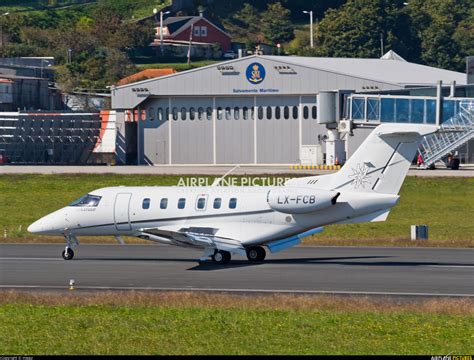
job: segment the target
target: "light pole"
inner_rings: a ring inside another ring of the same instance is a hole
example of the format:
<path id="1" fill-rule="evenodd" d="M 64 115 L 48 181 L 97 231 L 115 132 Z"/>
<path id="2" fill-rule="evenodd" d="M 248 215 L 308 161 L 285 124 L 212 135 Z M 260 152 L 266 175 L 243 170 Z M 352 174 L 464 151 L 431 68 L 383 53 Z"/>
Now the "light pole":
<path id="1" fill-rule="evenodd" d="M 160 11 L 160 47 L 162 57 L 164 53 L 163 42 L 163 15 L 166 15 L 170 13 L 170 11 L 165 11 L 167 12 Z M 155 8 L 153 11 L 155 18 L 158 11 L 156 8 Z"/>
<path id="2" fill-rule="evenodd" d="M 3 21 L 0 21 L 0 33 L 1 47 L 3 50 L 3 42 L 4 44 L 3 37 Z M 6 12 L 1 15 L 1 16 L 5 16 L 9 15 L 9 12 Z"/>
<path id="3" fill-rule="evenodd" d="M 310 11 L 303 11 L 303 13 L 311 15 L 310 16 L 310 45 L 312 49 L 314 45 L 313 38 L 313 12 L 312 10 Z"/>

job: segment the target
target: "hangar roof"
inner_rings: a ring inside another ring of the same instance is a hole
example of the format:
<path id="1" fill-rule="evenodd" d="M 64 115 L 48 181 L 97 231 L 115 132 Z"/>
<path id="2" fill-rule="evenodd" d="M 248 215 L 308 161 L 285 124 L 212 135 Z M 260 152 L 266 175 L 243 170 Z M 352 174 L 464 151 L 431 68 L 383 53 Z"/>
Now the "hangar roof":
<path id="1" fill-rule="evenodd" d="M 332 58 L 310 57 L 288 56 L 265 56 L 268 58 L 296 65 L 305 66 L 321 70 L 329 71 L 352 76 L 407 86 L 422 85 L 433 85 L 439 80 L 446 82 L 456 81 L 457 84 L 466 84 L 466 74 L 408 62 L 399 60 L 387 59 L 359 58 Z"/>
<path id="2" fill-rule="evenodd" d="M 440 80 L 447 84 L 455 80 L 458 85 L 465 85 L 467 80 L 465 74 L 393 59 L 321 58 L 282 56 L 262 56 L 252 55 L 156 78 L 114 87 L 112 93 L 112 107 L 116 109 L 132 109 L 151 96 L 214 96 L 291 95 L 309 95 L 324 91 L 343 90 L 364 91 L 368 89 L 387 90 L 411 87 L 432 87 Z M 262 76 L 257 83 L 251 82 L 249 68 L 257 63 L 262 67 Z"/>

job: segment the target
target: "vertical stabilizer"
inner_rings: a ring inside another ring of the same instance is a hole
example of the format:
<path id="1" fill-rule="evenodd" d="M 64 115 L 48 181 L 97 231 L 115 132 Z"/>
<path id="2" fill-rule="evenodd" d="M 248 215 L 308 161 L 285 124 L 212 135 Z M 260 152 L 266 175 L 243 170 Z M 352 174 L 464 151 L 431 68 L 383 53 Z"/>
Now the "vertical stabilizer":
<path id="1" fill-rule="evenodd" d="M 374 192 L 390 194 L 398 194 L 423 136 L 435 132 L 438 127 L 431 125 L 399 124 L 383 124 L 376 127 L 373 131 L 339 171 L 330 178 L 331 188 L 338 190 L 347 190 L 359 192 Z"/>

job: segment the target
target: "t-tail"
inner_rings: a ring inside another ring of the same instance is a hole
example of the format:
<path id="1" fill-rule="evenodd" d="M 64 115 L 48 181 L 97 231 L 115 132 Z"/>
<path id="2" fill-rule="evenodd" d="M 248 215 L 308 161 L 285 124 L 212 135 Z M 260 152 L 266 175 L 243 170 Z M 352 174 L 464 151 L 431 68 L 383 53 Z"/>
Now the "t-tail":
<path id="1" fill-rule="evenodd" d="M 339 191 L 370 192 L 389 194 L 398 194 L 421 141 L 424 136 L 437 131 L 438 127 L 433 125 L 403 124 L 382 124 L 375 128 L 339 171 L 331 175 L 315 177 L 317 186 Z"/>

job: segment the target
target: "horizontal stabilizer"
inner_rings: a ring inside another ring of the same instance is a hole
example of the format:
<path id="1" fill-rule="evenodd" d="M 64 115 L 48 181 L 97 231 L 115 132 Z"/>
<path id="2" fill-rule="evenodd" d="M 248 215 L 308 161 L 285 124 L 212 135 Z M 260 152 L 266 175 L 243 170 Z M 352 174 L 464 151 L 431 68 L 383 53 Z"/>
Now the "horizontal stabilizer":
<path id="1" fill-rule="evenodd" d="M 266 245 L 272 253 L 274 253 L 282 251 L 297 245 L 301 243 L 301 238 L 309 236 L 321 232 L 325 229 L 323 227 L 319 227 L 299 234 L 292 237 L 279 240 L 272 242 Z"/>
<path id="2" fill-rule="evenodd" d="M 335 223 L 338 224 L 348 224 L 366 222 L 381 222 L 386 220 L 390 212 L 390 209 L 385 209 L 373 213 L 358 217 L 352 219 L 348 219 Z"/>

